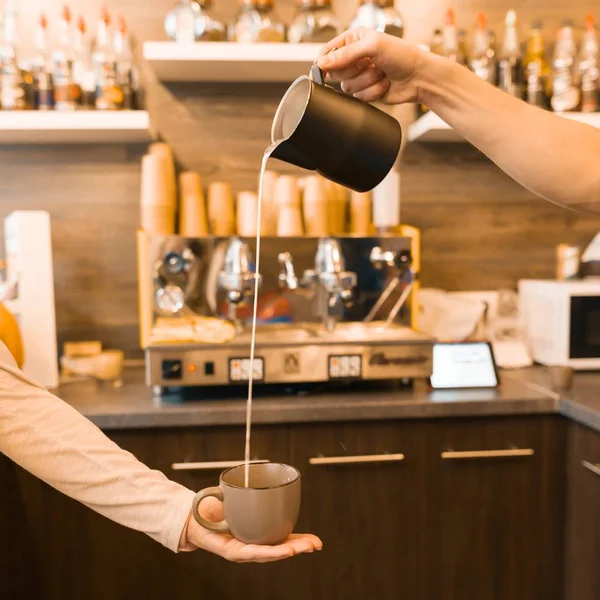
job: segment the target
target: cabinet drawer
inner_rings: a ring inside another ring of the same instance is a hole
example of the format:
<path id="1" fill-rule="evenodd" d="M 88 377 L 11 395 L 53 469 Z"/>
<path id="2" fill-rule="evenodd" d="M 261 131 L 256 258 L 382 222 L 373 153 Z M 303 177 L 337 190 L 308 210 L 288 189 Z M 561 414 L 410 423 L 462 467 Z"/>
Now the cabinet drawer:
<path id="1" fill-rule="evenodd" d="M 132 453 L 140 460 L 150 467 L 161 471 L 171 479 L 194 489 L 216 484 L 220 472 L 233 465 L 242 463 L 244 459 L 245 435 L 245 427 L 207 427 L 199 428 L 149 429 L 137 431 L 116 432 L 110 436 L 115 442 Z M 284 462 L 288 461 L 287 450 L 287 431 L 285 426 L 277 427 L 254 427 L 252 431 L 251 444 L 251 459 L 256 460 L 263 460 L 275 462 Z"/>

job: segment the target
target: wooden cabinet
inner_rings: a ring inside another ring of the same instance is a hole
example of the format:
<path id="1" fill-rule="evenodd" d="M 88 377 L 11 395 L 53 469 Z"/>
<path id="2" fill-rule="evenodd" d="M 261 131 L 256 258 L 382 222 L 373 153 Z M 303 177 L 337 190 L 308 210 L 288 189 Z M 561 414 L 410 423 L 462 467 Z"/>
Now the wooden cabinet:
<path id="1" fill-rule="evenodd" d="M 558 600 L 561 596 L 562 509 L 564 449 L 564 428 L 557 418 L 501 418 L 485 420 L 439 421 L 428 428 L 427 459 L 425 469 L 428 475 L 424 507 L 421 574 L 427 600 Z"/>
<path id="2" fill-rule="evenodd" d="M 567 496 L 565 564 L 565 600 L 598 600 L 600 596 L 600 434 L 579 425 L 571 424 L 568 433 Z"/>
<path id="3" fill-rule="evenodd" d="M 381 600 L 405 598 L 409 600 L 559 600 L 561 577 L 564 428 L 556 417 L 427 420 L 261 426 L 253 429 L 253 458 L 292 463 L 302 472 L 303 500 L 298 531 L 311 531 L 324 538 L 324 552 L 266 565 L 235 565 L 204 552 L 176 556 L 141 534 L 119 527 L 20 471 L 18 484 L 23 520 L 30 524 L 31 546 L 38 560 L 44 600 L 129 600 L 133 598 L 245 598 L 249 600 Z M 206 463 L 241 460 L 245 432 L 239 427 L 208 428 L 128 431 L 111 434 L 112 439 L 153 468 L 195 490 L 217 483 L 220 467 Z M 492 450 L 506 451 L 507 456 L 442 457 L 442 452 L 483 452 Z M 584 469 L 590 488 L 599 481 Z M 514 448 L 534 451 L 514 456 Z"/>
<path id="4" fill-rule="evenodd" d="M 426 474 L 421 467 L 423 457 L 422 426 L 416 423 L 379 423 L 294 426 L 291 430 L 291 462 L 301 470 L 303 481 L 303 501 L 299 529 L 316 532 L 324 541 L 324 549 L 318 559 L 311 562 L 309 576 L 296 583 L 302 587 L 302 598 L 323 599 L 356 599 L 371 598 L 381 600 L 404 598 L 418 599 L 420 595 L 418 544 L 420 536 L 420 518 Z"/>

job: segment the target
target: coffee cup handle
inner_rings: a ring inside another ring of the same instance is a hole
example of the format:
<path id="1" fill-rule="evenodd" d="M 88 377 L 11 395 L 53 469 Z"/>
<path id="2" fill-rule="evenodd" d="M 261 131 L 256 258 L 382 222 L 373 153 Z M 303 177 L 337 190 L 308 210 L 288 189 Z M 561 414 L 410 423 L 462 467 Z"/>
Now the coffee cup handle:
<path id="1" fill-rule="evenodd" d="M 222 502 L 223 500 L 223 492 L 221 488 L 217 486 L 203 489 L 196 494 L 192 503 L 192 513 L 195 520 L 204 528 L 217 533 L 227 533 L 230 531 L 229 526 L 225 520 L 217 522 L 208 521 L 201 516 L 199 512 L 199 506 L 202 500 L 209 497 L 214 497 Z"/>

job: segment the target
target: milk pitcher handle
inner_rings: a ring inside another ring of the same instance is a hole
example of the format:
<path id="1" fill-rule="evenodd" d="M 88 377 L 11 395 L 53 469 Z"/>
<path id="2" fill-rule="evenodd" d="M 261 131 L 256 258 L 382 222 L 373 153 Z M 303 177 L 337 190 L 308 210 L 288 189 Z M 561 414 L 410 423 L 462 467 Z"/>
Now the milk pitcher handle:
<path id="1" fill-rule="evenodd" d="M 199 514 L 199 505 L 204 498 L 210 497 L 214 497 L 223 502 L 223 491 L 219 486 L 206 488 L 197 493 L 193 500 L 192 507 L 192 514 L 195 520 L 203 527 L 208 530 L 220 533 L 229 533 L 229 527 L 226 521 L 212 522 L 205 519 Z"/>
<path id="2" fill-rule="evenodd" d="M 315 62 L 310 70 L 309 78 L 315 83 L 319 85 L 325 85 L 323 72 Z"/>

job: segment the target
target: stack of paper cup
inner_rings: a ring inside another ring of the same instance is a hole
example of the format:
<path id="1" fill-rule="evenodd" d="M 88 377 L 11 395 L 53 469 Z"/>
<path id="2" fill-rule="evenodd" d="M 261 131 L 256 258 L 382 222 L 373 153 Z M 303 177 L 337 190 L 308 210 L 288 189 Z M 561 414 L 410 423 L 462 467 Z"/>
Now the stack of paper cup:
<path id="1" fill-rule="evenodd" d="M 342 186 L 327 180 L 326 185 L 328 199 L 329 229 L 329 233 L 335 235 L 345 233 L 346 229 L 347 218 L 348 190 Z"/>
<path id="2" fill-rule="evenodd" d="M 324 236 L 329 233 L 327 192 L 324 178 L 318 175 L 314 175 L 306 178 L 304 182 L 304 188 L 302 205 L 306 234 L 312 236 Z"/>
<path id="3" fill-rule="evenodd" d="M 258 199 L 256 193 L 249 191 L 243 191 L 238 193 L 236 211 L 237 221 L 237 233 L 241 236 L 253 237 L 257 235 L 257 215 Z M 262 210 L 266 209 L 263 205 Z"/>
<path id="4" fill-rule="evenodd" d="M 179 212 L 179 235 L 186 237 L 198 237 L 208 235 L 208 227 L 205 201 L 201 178 L 199 174 L 194 172 L 183 172 L 179 178 L 180 197 Z"/>
<path id="5" fill-rule="evenodd" d="M 275 186 L 275 197 L 278 209 L 277 232 L 277 236 L 299 236 L 303 235 L 304 231 L 302 220 L 300 196 L 296 177 L 286 175 L 282 175 L 277 180 Z"/>
<path id="6" fill-rule="evenodd" d="M 233 195 L 230 184 L 225 182 L 212 182 L 208 189 L 208 217 L 211 231 L 213 235 L 222 237 L 235 235 L 236 229 L 235 209 Z"/>
<path id="7" fill-rule="evenodd" d="M 372 192 L 361 193 L 352 191 L 350 199 L 350 233 L 357 235 L 370 235 L 372 228 Z"/>
<path id="8" fill-rule="evenodd" d="M 172 171 L 169 167 L 169 160 L 166 156 L 158 154 L 148 154 L 143 157 L 142 162 L 140 208 L 141 228 L 151 234 L 164 235 L 172 235 L 175 230 L 175 205 L 173 192 L 175 188 Z"/>
<path id="9" fill-rule="evenodd" d="M 261 231 L 262 236 L 273 236 L 277 234 L 278 207 L 275 198 L 275 187 L 278 176 L 274 171 L 265 170 L 262 185 Z"/>
<path id="10" fill-rule="evenodd" d="M 174 205 L 176 202 L 176 179 L 174 158 L 172 149 L 170 145 L 162 142 L 158 142 L 150 145 L 149 150 L 149 154 L 165 157 L 166 161 L 166 165 L 169 190 L 169 196 Z"/>

